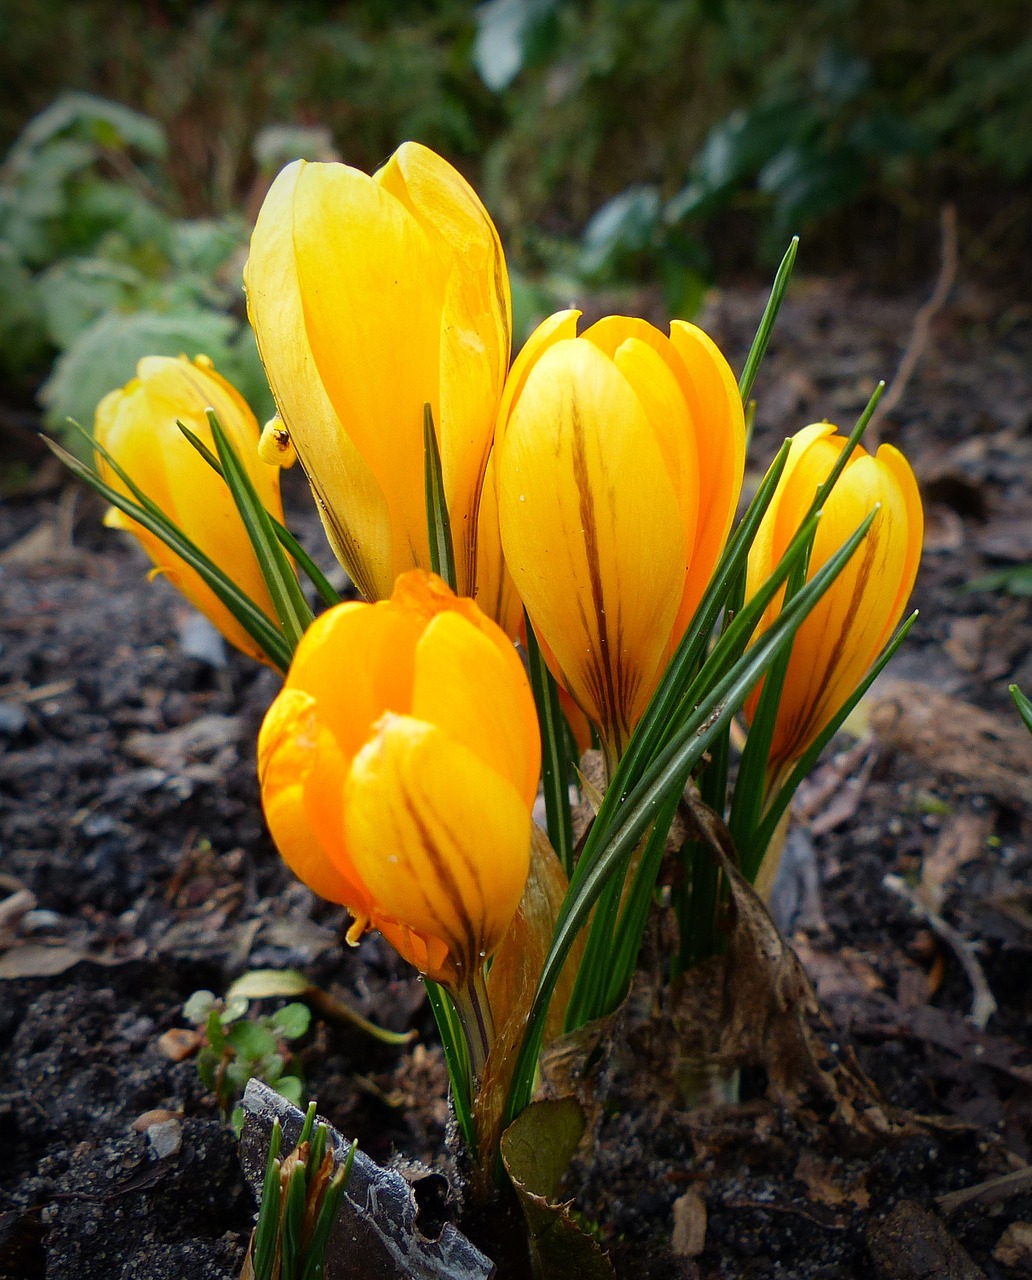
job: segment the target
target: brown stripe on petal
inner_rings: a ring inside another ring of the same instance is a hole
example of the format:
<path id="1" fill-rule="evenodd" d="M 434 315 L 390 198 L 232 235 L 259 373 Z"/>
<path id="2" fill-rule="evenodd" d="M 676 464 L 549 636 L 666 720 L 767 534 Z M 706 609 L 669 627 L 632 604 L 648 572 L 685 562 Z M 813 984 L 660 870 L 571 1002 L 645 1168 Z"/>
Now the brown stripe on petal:
<path id="1" fill-rule="evenodd" d="M 599 641 L 598 651 L 591 649 L 590 660 L 592 692 L 603 715 L 604 727 L 613 734 L 618 754 L 622 749 L 627 729 L 621 695 L 627 682 L 620 668 L 620 613 L 617 618 L 617 652 L 615 656 L 610 641 L 600 569 L 594 497 L 589 478 L 585 436 L 575 397 L 571 395 L 569 408 L 572 433 L 574 478 L 578 492 L 581 529 L 584 541 L 590 587 Z"/>
<path id="2" fill-rule="evenodd" d="M 828 660 L 822 664 L 822 679 L 810 692 L 793 717 L 791 734 L 779 754 L 779 760 L 794 759 L 800 755 L 814 735 L 814 726 L 819 724 L 824 715 L 827 693 L 839 664 L 847 657 L 850 632 L 864 601 L 879 548 L 873 527 L 854 554 L 862 557 L 847 607 L 842 615 L 836 638 L 831 645 Z M 834 593 L 836 583 L 828 589 Z"/>
<path id="3" fill-rule="evenodd" d="M 456 917 L 461 921 L 465 932 L 465 952 L 462 944 L 449 929 L 445 930 L 442 922 L 442 939 L 448 943 L 450 952 L 460 974 L 472 972 L 481 947 L 479 937 L 470 918 L 458 883 L 432 836 L 408 795 L 403 792 L 402 800 L 409 817 L 417 831 L 426 858 L 432 866 L 438 883 L 448 900 Z M 420 889 L 431 915 L 440 922 L 440 918 L 421 884 Z M 456 848 L 465 856 L 465 852 L 460 843 L 453 840 Z M 479 876 L 473 875 L 474 882 L 479 886 Z"/>

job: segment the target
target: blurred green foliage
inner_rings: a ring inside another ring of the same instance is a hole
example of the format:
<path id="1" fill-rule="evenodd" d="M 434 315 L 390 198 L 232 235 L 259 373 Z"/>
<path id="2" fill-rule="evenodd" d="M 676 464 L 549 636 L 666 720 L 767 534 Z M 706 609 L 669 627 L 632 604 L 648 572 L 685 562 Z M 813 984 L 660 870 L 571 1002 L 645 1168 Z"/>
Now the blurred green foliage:
<path id="1" fill-rule="evenodd" d="M 248 227 L 240 214 L 208 219 L 174 218 L 165 165 L 169 144 L 159 123 L 123 106 L 83 93 L 70 91 L 33 119 L 10 150 L 0 175 L 0 369 L 15 379 L 44 371 L 55 351 L 59 357 L 39 392 L 51 426 L 59 427 L 70 417 L 91 426 L 95 405 L 106 392 L 128 381 L 142 355 L 206 352 L 256 407 L 271 413 L 271 404 L 252 334 L 243 319 L 239 275 Z"/>
<path id="2" fill-rule="evenodd" d="M 341 158 L 371 170 L 408 136 L 438 148 L 472 178 L 498 222 L 514 267 L 518 330 L 587 286 L 660 285 L 669 311 L 689 316 L 719 269 L 768 265 L 792 232 L 807 232 L 808 263 L 820 267 L 822 247 L 869 237 L 891 272 L 929 269 L 906 258 L 917 242 L 934 246 L 938 202 L 958 198 L 966 247 L 1017 264 L 1027 255 L 1032 214 L 1032 33 L 1027 0 L 676 0 L 355 0 L 350 3 L 160 0 L 128 7 L 115 0 L 6 0 L 0 12 L 0 150 L 10 149 L 0 174 L 0 369 L 31 387 L 61 353 L 43 396 L 51 420 L 89 417 L 97 387 L 126 381 L 137 351 L 206 350 L 264 414 L 270 402 L 246 327 L 239 281 L 247 233 L 272 172 L 293 155 Z"/>

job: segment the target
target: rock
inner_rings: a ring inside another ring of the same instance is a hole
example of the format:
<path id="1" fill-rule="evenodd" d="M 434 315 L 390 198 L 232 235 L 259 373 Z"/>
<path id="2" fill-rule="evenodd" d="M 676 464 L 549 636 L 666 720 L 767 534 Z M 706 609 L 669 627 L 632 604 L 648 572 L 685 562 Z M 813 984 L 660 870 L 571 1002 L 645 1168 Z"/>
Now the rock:
<path id="1" fill-rule="evenodd" d="M 977 1266 L 936 1215 L 912 1201 L 903 1200 L 883 1219 L 872 1222 L 867 1232 L 867 1241 L 874 1263 L 876 1280 L 987 1280 L 984 1271 Z"/>

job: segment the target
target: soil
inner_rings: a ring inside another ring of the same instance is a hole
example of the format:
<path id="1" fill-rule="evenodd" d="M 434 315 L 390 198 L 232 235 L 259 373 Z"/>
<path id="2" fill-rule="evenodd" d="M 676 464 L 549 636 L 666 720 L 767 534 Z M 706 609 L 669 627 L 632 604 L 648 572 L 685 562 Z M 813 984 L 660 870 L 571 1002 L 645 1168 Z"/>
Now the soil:
<path id="1" fill-rule="evenodd" d="M 883 1100 L 883 1132 L 848 1118 L 827 1096 L 769 1097 L 763 1070 L 743 1073 L 739 1105 L 689 1108 L 651 1081 L 646 1050 L 634 1047 L 608 1072 L 590 1157 L 578 1156 L 567 1190 L 624 1277 L 1007 1277 L 1032 1276 L 1032 983 L 1032 768 L 1006 686 L 1032 687 L 1032 611 L 1028 597 L 967 589 L 980 574 L 1032 561 L 1032 312 L 960 283 L 934 319 L 899 402 L 878 430 L 913 460 L 927 501 L 928 541 L 914 601 L 922 616 L 877 690 L 859 742 L 843 735 L 811 781 L 778 908 L 824 1004 L 826 1041 L 856 1060 Z M 446 1075 L 421 985 L 375 936 L 354 950 L 341 946 L 343 915 L 291 880 L 263 827 L 254 772 L 254 734 L 279 681 L 272 673 L 218 649 L 164 582 L 148 582 L 138 550 L 100 527 L 98 502 L 31 450 L 7 475 L 0 538 L 0 1277 L 93 1280 L 237 1277 L 255 1206 L 241 1179 L 234 1137 L 182 1048 L 183 1002 L 198 988 L 221 993 L 245 969 L 292 966 L 385 1027 L 420 1033 L 408 1048 L 387 1047 L 351 1026 L 316 1020 L 298 1048 L 308 1097 L 373 1159 L 435 1159 L 447 1128 Z M 844 279 L 794 283 L 755 390 L 759 408 L 750 458 L 758 473 L 786 433 L 824 415 L 848 428 L 879 378 L 897 369 L 923 297 L 879 298 Z M 764 301 L 758 289 L 716 295 L 704 321 L 739 367 Z M 969 1016 L 982 979 L 997 1008 L 981 1028 Z M 318 525 L 295 487 L 296 523 L 315 546 Z"/>

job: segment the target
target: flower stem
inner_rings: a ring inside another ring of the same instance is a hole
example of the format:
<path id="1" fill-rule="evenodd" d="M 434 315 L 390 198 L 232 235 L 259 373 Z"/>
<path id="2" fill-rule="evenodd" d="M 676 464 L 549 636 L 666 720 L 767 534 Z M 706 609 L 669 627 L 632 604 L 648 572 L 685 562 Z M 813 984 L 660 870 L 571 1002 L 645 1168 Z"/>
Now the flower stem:
<path id="1" fill-rule="evenodd" d="M 455 1007 L 461 1021 L 469 1052 L 472 1075 L 477 1083 L 481 1080 L 494 1039 L 495 1031 L 482 967 L 476 965 L 466 985 L 455 990 L 452 994 Z"/>

